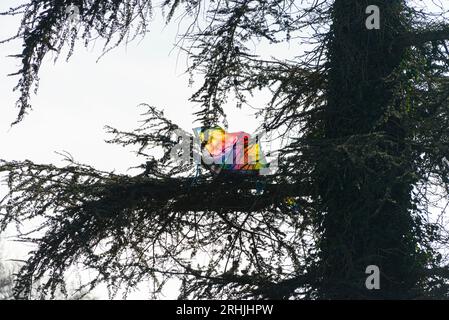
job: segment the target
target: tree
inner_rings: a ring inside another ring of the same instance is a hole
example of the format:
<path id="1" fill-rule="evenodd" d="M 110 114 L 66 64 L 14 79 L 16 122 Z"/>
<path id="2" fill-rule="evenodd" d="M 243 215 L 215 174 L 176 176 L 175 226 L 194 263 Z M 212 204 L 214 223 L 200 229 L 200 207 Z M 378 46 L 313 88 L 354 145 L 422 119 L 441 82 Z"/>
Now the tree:
<path id="1" fill-rule="evenodd" d="M 15 276 L 13 271 L 17 270 L 18 265 L 15 263 L 13 264 L 13 268 L 9 268 L 5 267 L 4 261 L 4 256 L 2 255 L 2 251 L 0 251 L 0 258 L 2 259 L 0 263 L 0 300 L 9 300 L 14 299 L 14 292 L 13 292 Z M 78 286 L 72 282 L 66 289 L 66 283 L 61 287 L 62 291 L 61 290 L 53 292 L 53 298 L 60 300 L 95 300 L 96 296 L 82 290 L 78 290 Z M 26 298 L 33 299 L 38 299 L 41 297 L 40 293 L 37 293 L 30 288 L 30 295 Z M 40 286 L 40 283 L 32 283 L 33 286 Z"/>
<path id="2" fill-rule="evenodd" d="M 225 122 L 225 103 L 234 94 L 240 103 L 246 103 L 250 95 L 260 89 L 270 89 L 273 97 L 259 114 L 263 129 L 289 141 L 279 149 L 279 171 L 269 176 L 216 177 L 207 172 L 193 179 L 194 165 L 188 162 L 178 165 L 169 154 L 180 140 L 173 132 L 182 130 L 154 107 L 148 106 L 144 126 L 130 133 L 109 127 L 112 143 L 138 146 L 138 156 L 143 156 L 142 174 L 132 176 L 99 171 L 68 158 L 64 168 L 27 162 L 0 162 L 0 172 L 8 172 L 9 194 L 1 203 L 3 229 L 12 222 L 44 217 L 38 229 L 47 231 L 44 236 L 34 239 L 38 248 L 20 271 L 15 293 L 18 297 L 27 295 L 32 277 L 43 280 L 40 292 L 54 291 L 63 284 L 64 272 L 72 265 L 79 262 L 99 275 L 85 286 L 90 289 L 105 281 L 113 291 L 124 285 L 129 289 L 147 278 L 153 281 L 156 295 L 170 278 L 179 278 L 182 283 L 180 296 L 199 298 L 233 297 L 246 298 L 447 298 L 449 270 L 443 249 L 447 242 L 444 225 L 430 218 L 435 197 L 447 203 L 449 166 L 444 166 L 449 156 L 449 64 L 448 53 L 449 25 L 404 0 L 312 0 L 300 2 L 282 0 L 198 1 L 167 1 L 162 4 L 168 22 L 183 5 L 196 22 L 205 13 L 206 24 L 194 23 L 184 33 L 192 63 L 188 71 L 204 75 L 204 82 L 190 99 L 202 107 L 195 113 L 205 129 Z M 122 42 L 145 33 L 152 9 L 150 0 L 30 1 L 3 14 L 24 16 L 19 32 L 10 39 L 22 38 L 24 43 L 18 87 L 20 91 L 18 124 L 29 108 L 30 90 L 35 83 L 42 59 L 50 51 L 60 52 L 66 43 L 72 50 L 79 37 L 87 43 L 99 36 L 106 40 L 105 53 Z M 288 40 L 306 51 L 292 60 L 266 59 L 250 53 L 247 44 L 254 39 L 276 44 Z M 378 266 L 381 274 L 379 291 L 365 288 L 368 265 Z M 65 25 L 68 5 L 76 5 L 80 10 L 80 24 L 73 26 Z M 367 19 L 375 19 L 366 8 L 379 8 L 380 28 L 368 28 Z M 165 153 L 161 158 L 152 159 L 151 149 L 162 147 Z M 252 191 L 261 182 L 264 186 L 262 193 Z"/>
<path id="3" fill-rule="evenodd" d="M 0 300 L 7 300 L 12 298 L 13 296 L 13 276 L 9 273 L 5 267 L 4 266 L 2 261 L 0 264 Z M 0 256 L 1 258 L 1 254 L 0 252 Z"/>

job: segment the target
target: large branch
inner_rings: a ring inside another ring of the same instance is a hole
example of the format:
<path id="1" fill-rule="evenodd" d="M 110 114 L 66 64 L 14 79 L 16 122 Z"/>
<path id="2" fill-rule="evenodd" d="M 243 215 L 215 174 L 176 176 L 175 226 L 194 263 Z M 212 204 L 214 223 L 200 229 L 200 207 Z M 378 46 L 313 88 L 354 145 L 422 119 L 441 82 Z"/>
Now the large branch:
<path id="1" fill-rule="evenodd" d="M 144 203 L 155 208 L 162 207 L 170 202 L 172 210 L 179 212 L 212 210 L 217 211 L 229 209 L 244 212 L 251 212 L 265 209 L 281 201 L 286 197 L 307 197 L 310 193 L 310 187 L 304 183 L 281 184 L 268 182 L 264 183 L 263 177 L 257 178 L 263 185 L 263 194 L 255 194 L 248 191 L 256 188 L 256 181 L 245 179 L 238 181 L 200 181 L 196 183 L 189 179 L 182 178 L 159 181 L 151 179 L 135 180 L 130 183 L 115 186 L 113 192 L 106 195 L 98 201 L 94 201 L 91 205 L 96 206 L 106 202 L 110 204 L 115 201 L 118 209 L 130 203 Z M 304 200 L 298 199 L 301 205 L 305 205 Z"/>
<path id="2" fill-rule="evenodd" d="M 400 46 L 404 47 L 409 46 L 419 45 L 423 44 L 427 42 L 436 41 L 449 40 L 449 25 L 443 25 L 435 29 L 416 32 L 411 32 L 406 34 L 400 38 L 399 42 Z"/>

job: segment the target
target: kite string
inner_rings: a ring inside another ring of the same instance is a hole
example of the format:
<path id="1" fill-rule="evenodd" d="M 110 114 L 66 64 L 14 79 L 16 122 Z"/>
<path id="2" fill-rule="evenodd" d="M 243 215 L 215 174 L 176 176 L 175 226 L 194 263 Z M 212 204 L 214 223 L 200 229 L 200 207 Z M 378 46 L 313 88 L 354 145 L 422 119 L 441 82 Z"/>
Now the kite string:
<path id="1" fill-rule="evenodd" d="M 196 171 L 195 175 L 192 179 L 192 183 L 191 181 L 190 187 L 191 187 L 196 184 L 198 178 L 201 172 L 201 164 L 198 163 L 196 166 Z"/>
<path id="2" fill-rule="evenodd" d="M 256 180 L 256 195 L 261 195 L 263 194 L 266 183 L 266 181 L 262 182 L 258 180 L 257 182 Z"/>

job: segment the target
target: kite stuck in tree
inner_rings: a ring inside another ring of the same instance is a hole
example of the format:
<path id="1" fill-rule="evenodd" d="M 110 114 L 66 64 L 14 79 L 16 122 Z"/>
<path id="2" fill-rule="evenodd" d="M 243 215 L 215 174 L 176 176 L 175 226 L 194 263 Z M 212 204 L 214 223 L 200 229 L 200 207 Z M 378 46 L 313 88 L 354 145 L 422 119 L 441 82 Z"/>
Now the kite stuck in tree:
<path id="1" fill-rule="evenodd" d="M 250 175 L 258 175 L 261 169 L 270 167 L 262 151 L 260 142 L 257 134 L 253 137 L 249 134 L 245 132 L 241 132 L 227 133 L 222 127 L 217 126 L 212 128 L 194 128 L 195 135 L 201 144 L 202 157 L 201 161 L 208 169 L 217 174 L 224 173 L 232 173 Z"/>

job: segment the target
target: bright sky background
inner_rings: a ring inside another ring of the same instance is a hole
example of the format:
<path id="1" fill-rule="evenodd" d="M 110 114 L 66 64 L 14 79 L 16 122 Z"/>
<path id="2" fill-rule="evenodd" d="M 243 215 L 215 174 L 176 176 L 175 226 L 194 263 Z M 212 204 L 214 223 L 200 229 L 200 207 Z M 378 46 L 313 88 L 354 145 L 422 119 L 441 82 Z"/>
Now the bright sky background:
<path id="1" fill-rule="evenodd" d="M 15 72 L 19 69 L 19 61 L 5 56 L 21 52 L 21 42 L 17 41 L 0 46 L 0 159 L 11 160 L 31 160 L 37 163 L 48 163 L 63 165 L 61 161 L 62 157 L 54 152 L 67 151 L 79 162 L 91 165 L 99 169 L 110 171 L 125 172 L 129 167 L 140 164 L 134 155 L 121 147 L 104 143 L 108 137 L 103 129 L 106 124 L 121 129 L 132 129 L 138 126 L 139 114 L 144 109 L 138 109 L 137 104 L 146 103 L 164 109 L 167 117 L 188 131 L 194 127 L 192 114 L 196 106 L 187 101 L 194 90 L 188 87 L 188 75 L 184 74 L 187 66 L 186 57 L 172 47 L 176 41 L 178 23 L 172 23 L 166 26 L 159 13 L 157 9 L 156 19 L 150 27 L 151 31 L 142 41 L 137 40 L 126 47 L 121 46 L 106 55 L 97 63 L 102 47 L 101 42 L 87 49 L 79 46 L 67 64 L 63 54 L 55 65 L 52 57 L 48 56 L 40 71 L 40 87 L 37 95 L 32 97 L 33 110 L 26 116 L 23 122 L 11 128 L 10 125 L 16 118 L 18 111 L 14 106 L 19 94 L 11 90 L 17 84 L 18 77 L 7 77 L 7 74 Z M 253 132 L 257 126 L 251 109 L 240 110 L 231 108 L 227 109 L 230 131 L 240 131 Z M 14 18 L 2 16 L 0 20 L 0 40 L 9 37 L 17 30 L 19 17 Z M 8 241 L 2 241 L 6 250 L 3 258 L 24 258 L 27 250 L 23 245 L 18 246 Z M 291 44 L 286 44 L 270 52 L 278 57 L 291 54 Z M 0 2 L 0 11 L 4 11 L 22 1 L 10 0 Z M 258 46 L 253 53 L 268 52 L 267 46 Z M 260 108 L 266 100 L 256 98 L 255 102 Z M 194 88 L 200 85 L 201 81 L 194 83 Z M 6 189 L 0 185 L 0 193 Z"/>

